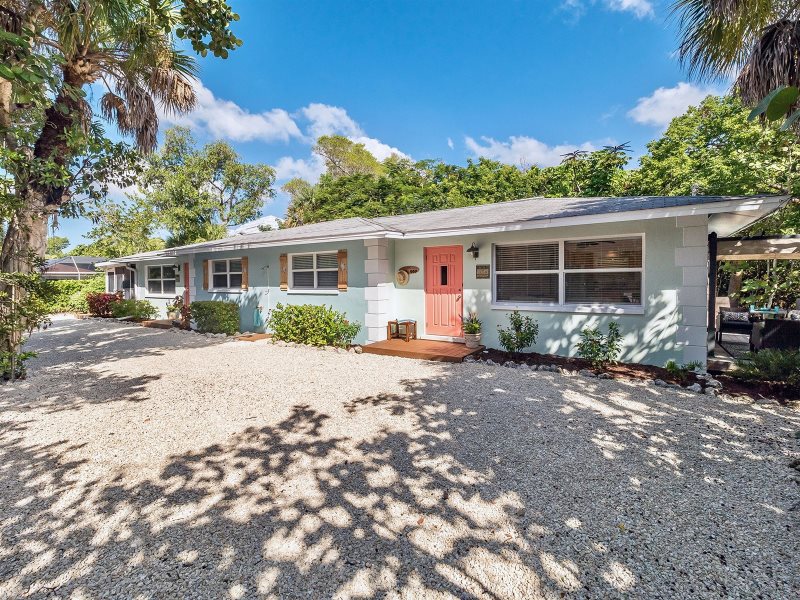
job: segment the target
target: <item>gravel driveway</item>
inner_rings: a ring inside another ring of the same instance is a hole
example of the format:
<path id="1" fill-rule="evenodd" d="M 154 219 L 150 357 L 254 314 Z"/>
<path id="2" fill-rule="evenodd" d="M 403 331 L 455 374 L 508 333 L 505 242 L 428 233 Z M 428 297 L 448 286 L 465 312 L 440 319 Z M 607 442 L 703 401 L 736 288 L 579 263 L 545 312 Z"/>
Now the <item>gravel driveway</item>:
<path id="1" fill-rule="evenodd" d="M 60 321 L 29 343 L 38 352 L 29 380 L 0 388 L 0 597 L 121 598 L 362 598 L 375 597 L 430 598 L 689 597 L 788 598 L 800 595 L 800 507 L 800 489 L 787 463 L 800 455 L 800 411 L 767 403 L 744 403 L 650 386 L 468 364 L 455 365 L 215 339 L 95 321 Z"/>

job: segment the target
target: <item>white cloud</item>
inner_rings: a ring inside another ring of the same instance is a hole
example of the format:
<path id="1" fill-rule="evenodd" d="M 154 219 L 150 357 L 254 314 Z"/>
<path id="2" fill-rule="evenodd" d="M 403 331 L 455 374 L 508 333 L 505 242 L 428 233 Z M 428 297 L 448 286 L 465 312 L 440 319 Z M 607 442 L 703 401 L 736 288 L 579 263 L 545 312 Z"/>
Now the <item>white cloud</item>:
<path id="1" fill-rule="evenodd" d="M 563 0 L 560 6 L 561 10 L 569 12 L 575 20 L 579 19 L 587 12 L 587 5 L 593 5 L 599 2 L 607 9 L 618 12 L 628 12 L 633 14 L 636 18 L 641 19 L 654 16 L 654 8 L 653 3 L 649 0 Z"/>
<path id="2" fill-rule="evenodd" d="M 507 142 L 499 141 L 489 137 L 480 137 L 482 144 L 471 137 L 465 137 L 465 143 L 467 147 L 475 156 L 487 158 L 515 166 L 536 165 L 541 167 L 552 166 L 561 163 L 564 154 L 577 150 L 593 151 L 597 149 L 592 143 L 586 142 L 580 145 L 563 144 L 550 146 L 534 138 L 523 136 L 511 136 Z"/>
<path id="3" fill-rule="evenodd" d="M 298 177 L 311 182 L 316 182 L 319 177 L 325 170 L 324 160 L 317 155 L 313 154 L 307 159 L 286 156 L 279 159 L 275 166 L 276 176 L 276 180 L 286 180 Z"/>
<path id="4" fill-rule="evenodd" d="M 447 144 L 448 146 L 451 150 L 454 149 L 454 143 L 452 139 L 453 138 L 448 137 L 447 140 Z"/>
<path id="5" fill-rule="evenodd" d="M 639 19 L 655 15 L 652 3 L 647 0 L 605 0 L 605 4 L 610 10 L 625 12 L 631 12 Z"/>
<path id="6" fill-rule="evenodd" d="M 708 87 L 700 87 L 681 81 L 677 86 L 670 88 L 660 87 L 649 96 L 640 98 L 635 107 L 627 112 L 628 116 L 638 123 L 662 127 L 666 127 L 674 117 L 681 115 L 691 106 L 698 105 L 708 94 L 719 94 L 720 90 Z"/>
<path id="7" fill-rule="evenodd" d="M 302 134 L 297 124 L 286 110 L 277 108 L 257 113 L 253 113 L 242 108 L 233 102 L 215 97 L 211 91 L 198 81 L 194 86 L 197 97 L 197 106 L 192 112 L 185 115 L 161 115 L 161 119 L 169 123 L 207 131 L 211 136 L 239 142 L 258 140 L 266 142 L 287 141 L 294 138 L 302 138 Z"/>
<path id="8" fill-rule="evenodd" d="M 326 135 L 360 136 L 364 133 L 359 125 L 349 116 L 344 108 L 320 103 L 312 103 L 299 111 L 311 122 L 307 129 L 307 133 L 314 140 L 321 136 Z"/>
<path id="9" fill-rule="evenodd" d="M 363 136 L 349 138 L 356 143 L 363 144 L 368 151 L 380 161 L 382 161 L 391 156 L 396 155 L 402 158 L 409 158 L 408 155 L 399 150 L 398 148 L 387 145 L 374 138 Z"/>

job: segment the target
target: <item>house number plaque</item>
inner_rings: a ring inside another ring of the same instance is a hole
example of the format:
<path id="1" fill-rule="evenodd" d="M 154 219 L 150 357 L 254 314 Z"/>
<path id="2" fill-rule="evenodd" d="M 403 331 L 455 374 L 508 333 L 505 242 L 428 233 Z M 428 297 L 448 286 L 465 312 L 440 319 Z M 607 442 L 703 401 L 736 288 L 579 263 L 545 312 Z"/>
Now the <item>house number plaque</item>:
<path id="1" fill-rule="evenodd" d="M 476 279 L 490 279 L 490 265 L 476 265 Z"/>

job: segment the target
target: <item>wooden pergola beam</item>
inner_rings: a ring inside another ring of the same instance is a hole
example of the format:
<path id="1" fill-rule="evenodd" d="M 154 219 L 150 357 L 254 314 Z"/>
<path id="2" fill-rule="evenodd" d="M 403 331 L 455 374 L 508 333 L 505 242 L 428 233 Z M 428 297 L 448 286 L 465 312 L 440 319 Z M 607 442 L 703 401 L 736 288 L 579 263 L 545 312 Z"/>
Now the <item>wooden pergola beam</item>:
<path id="1" fill-rule="evenodd" d="M 717 242 L 717 261 L 741 261 L 764 260 L 800 260 L 800 236 L 775 236 L 773 237 L 743 238 L 720 238 Z"/>

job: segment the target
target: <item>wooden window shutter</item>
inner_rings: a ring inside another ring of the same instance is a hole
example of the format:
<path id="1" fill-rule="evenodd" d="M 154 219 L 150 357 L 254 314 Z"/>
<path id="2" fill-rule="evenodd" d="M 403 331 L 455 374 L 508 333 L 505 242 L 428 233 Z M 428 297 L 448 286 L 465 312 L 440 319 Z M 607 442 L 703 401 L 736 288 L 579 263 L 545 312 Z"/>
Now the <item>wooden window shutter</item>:
<path id="1" fill-rule="evenodd" d="M 280 290 L 284 291 L 288 290 L 288 254 L 280 254 L 280 265 L 279 269 L 280 273 Z"/>
<path id="2" fill-rule="evenodd" d="M 338 270 L 338 284 L 337 286 L 339 291 L 347 291 L 348 287 L 348 277 L 347 254 L 347 249 L 340 249 L 337 254 Z"/>
<path id="3" fill-rule="evenodd" d="M 203 290 L 209 290 L 209 260 L 205 260 L 202 262 L 203 274 Z"/>
<path id="4" fill-rule="evenodd" d="M 249 261 L 248 257 L 241 257 L 242 271 L 242 279 L 241 290 L 248 290 L 249 285 L 249 281 L 248 268 Z"/>

